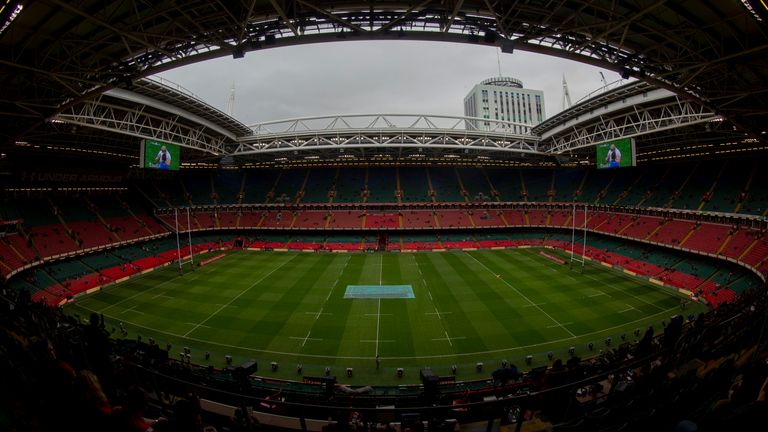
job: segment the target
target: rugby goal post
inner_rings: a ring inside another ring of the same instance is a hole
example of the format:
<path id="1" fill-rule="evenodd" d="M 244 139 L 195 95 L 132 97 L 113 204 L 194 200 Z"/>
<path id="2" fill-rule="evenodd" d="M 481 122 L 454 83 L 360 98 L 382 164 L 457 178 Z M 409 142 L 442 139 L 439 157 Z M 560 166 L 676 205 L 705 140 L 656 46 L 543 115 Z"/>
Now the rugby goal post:
<path id="1" fill-rule="evenodd" d="M 194 257 L 192 248 L 190 214 L 190 209 L 186 208 L 189 254 L 188 259 L 183 259 L 181 250 L 179 222 L 179 210 L 174 208 L 175 216 L 175 226 L 177 246 L 177 261 L 179 266 L 179 270 L 182 275 L 184 274 L 183 265 L 190 262 L 192 271 L 194 271 Z"/>
<path id="2" fill-rule="evenodd" d="M 569 266 L 570 270 L 574 268 L 574 262 L 576 262 L 580 272 L 583 274 L 585 263 L 587 232 L 587 218 L 588 206 L 584 204 L 584 211 L 583 228 L 580 234 L 582 238 L 579 239 L 581 244 L 581 253 L 577 255 L 576 250 L 577 245 L 576 240 L 576 234 L 577 228 L 576 224 L 577 206 L 575 202 L 572 209 L 572 235 L 571 250 Z"/>

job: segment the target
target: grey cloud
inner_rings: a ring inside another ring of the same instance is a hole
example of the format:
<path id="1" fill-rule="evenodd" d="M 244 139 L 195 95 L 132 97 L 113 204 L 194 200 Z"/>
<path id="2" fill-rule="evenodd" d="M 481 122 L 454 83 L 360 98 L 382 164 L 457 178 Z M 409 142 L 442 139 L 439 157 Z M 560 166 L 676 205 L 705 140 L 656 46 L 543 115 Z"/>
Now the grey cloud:
<path id="1" fill-rule="evenodd" d="M 384 41 L 380 42 L 342 42 L 279 48 L 247 53 L 244 59 L 224 58 L 192 65 L 167 72 L 161 76 L 182 85 L 213 106 L 226 111 L 230 87 L 234 81 L 236 89 L 235 117 L 247 124 L 287 118 L 358 113 L 413 113 L 463 115 L 463 98 L 472 87 L 483 79 L 498 75 L 497 49 L 467 45 L 410 41 Z M 562 77 L 565 73 L 573 102 L 602 85 L 598 68 L 556 58 L 518 51 L 513 54 L 501 54 L 501 73 L 521 79 L 527 88 L 540 89 L 545 92 L 546 113 L 550 117 L 561 110 Z M 615 72 L 603 71 L 609 82 L 619 78 Z"/>

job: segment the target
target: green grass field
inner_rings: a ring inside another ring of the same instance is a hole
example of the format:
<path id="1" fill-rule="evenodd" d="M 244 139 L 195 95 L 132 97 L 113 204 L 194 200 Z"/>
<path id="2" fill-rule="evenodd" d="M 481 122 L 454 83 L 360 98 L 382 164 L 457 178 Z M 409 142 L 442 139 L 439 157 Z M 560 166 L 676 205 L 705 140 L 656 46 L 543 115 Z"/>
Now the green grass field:
<path id="1" fill-rule="evenodd" d="M 66 307 L 66 312 L 86 318 L 92 310 L 104 314 L 109 329 L 123 322 L 131 338 L 152 337 L 162 346 L 172 343 L 171 356 L 177 359 L 184 346 L 191 348 L 193 363 L 224 366 L 224 355 L 232 355 L 235 365 L 254 357 L 259 363 L 259 375 L 288 379 L 300 379 L 295 366 L 302 363 L 304 375 L 321 375 L 327 365 L 341 382 L 353 384 L 389 384 L 418 382 L 418 369 L 428 366 L 440 375 L 450 374 L 450 365 L 458 365 L 458 380 L 483 379 L 505 359 L 525 370 L 525 355 L 533 355 L 533 367 L 547 363 L 547 351 L 567 360 L 567 348 L 574 345 L 582 358 L 596 354 L 609 336 L 617 346 L 623 333 L 634 341 L 634 330 L 653 325 L 661 331 L 661 321 L 681 312 L 680 298 L 676 292 L 589 262 L 583 274 L 538 256 L 538 248 L 499 251 L 343 254 L 237 251 L 218 261 L 180 276 L 177 266 L 169 266 L 81 298 Z M 411 285 L 415 299 L 344 299 L 347 285 Z M 697 313 L 705 309 L 703 305 L 689 304 L 684 313 Z M 402 380 L 395 377 L 398 366 L 406 370 Z M 486 365 L 480 374 L 474 368 L 478 361 Z M 353 378 L 346 377 L 345 368 L 354 367 Z M 280 363 L 277 372 L 269 370 L 272 361 Z M 376 370 L 375 355 L 380 355 L 381 367 Z M 211 352 L 211 361 L 205 361 L 203 351 Z M 592 353 L 586 347 L 590 341 L 596 346 Z"/>

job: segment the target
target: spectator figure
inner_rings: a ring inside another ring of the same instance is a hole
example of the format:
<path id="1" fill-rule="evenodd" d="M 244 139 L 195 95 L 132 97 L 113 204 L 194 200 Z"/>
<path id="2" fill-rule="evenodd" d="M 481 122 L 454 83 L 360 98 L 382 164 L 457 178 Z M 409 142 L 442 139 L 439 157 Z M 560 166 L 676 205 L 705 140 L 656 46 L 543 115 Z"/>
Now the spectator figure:
<path id="1" fill-rule="evenodd" d="M 112 416 L 110 420 L 111 426 L 110 430 L 117 432 L 151 432 L 164 426 L 167 422 L 166 418 L 160 417 L 155 420 L 145 419 L 145 412 L 147 405 L 146 396 L 144 390 L 139 387 L 131 387 L 128 391 L 123 404 L 115 407 Z"/>
<path id="2" fill-rule="evenodd" d="M 109 425 L 109 420 L 112 410 L 111 406 L 106 396 L 103 391 L 98 378 L 95 374 L 87 370 L 83 370 L 77 373 L 75 381 L 75 387 L 74 402 L 75 411 L 74 416 L 80 419 L 78 430 L 81 432 L 100 432 L 108 429 Z"/>

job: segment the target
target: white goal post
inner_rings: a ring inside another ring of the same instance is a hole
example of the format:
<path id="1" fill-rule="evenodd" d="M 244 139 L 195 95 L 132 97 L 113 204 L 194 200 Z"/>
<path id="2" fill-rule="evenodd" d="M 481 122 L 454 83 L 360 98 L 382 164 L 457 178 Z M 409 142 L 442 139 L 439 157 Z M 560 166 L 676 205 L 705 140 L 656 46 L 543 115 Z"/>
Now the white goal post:
<path id="1" fill-rule="evenodd" d="M 182 259 L 181 247 L 180 243 L 179 224 L 179 213 L 178 209 L 174 209 L 175 217 L 175 226 L 177 246 L 177 260 L 179 267 L 179 271 L 183 276 L 183 264 L 190 263 L 192 271 L 194 271 L 194 257 L 192 248 L 191 231 L 190 216 L 190 212 L 189 208 L 186 208 L 187 224 L 188 241 L 189 251 L 189 256 L 187 260 Z"/>
<path id="2" fill-rule="evenodd" d="M 574 202 L 572 210 L 572 230 L 571 253 L 570 257 L 569 268 L 573 269 L 573 262 L 580 263 L 579 271 L 583 274 L 585 263 L 587 233 L 588 207 L 585 203 L 584 205 L 584 215 L 582 237 L 580 240 L 582 247 L 581 253 L 577 256 L 576 252 L 576 224 L 577 206 Z"/>

